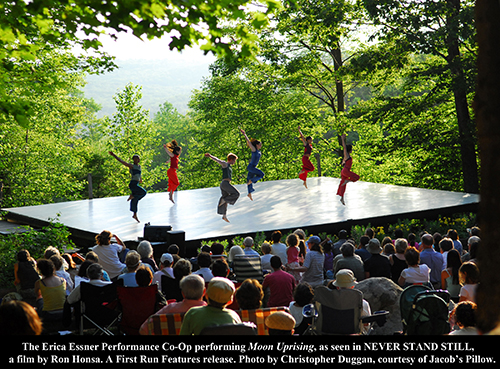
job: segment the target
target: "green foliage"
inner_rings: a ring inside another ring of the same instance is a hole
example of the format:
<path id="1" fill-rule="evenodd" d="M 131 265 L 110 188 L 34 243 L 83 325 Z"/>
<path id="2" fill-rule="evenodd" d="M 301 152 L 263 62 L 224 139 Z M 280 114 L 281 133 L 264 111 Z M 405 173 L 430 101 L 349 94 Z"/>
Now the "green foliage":
<path id="1" fill-rule="evenodd" d="M 40 230 L 36 230 L 26 227 L 26 231 L 7 235 L 0 237 L 0 287 L 7 288 L 13 288 L 14 276 L 14 265 L 17 261 L 16 254 L 22 249 L 26 249 L 35 260 L 42 258 L 47 247 L 52 246 L 58 249 L 62 253 L 75 247 L 70 238 L 70 232 L 60 223 L 53 221 L 49 226 L 44 227 Z"/>

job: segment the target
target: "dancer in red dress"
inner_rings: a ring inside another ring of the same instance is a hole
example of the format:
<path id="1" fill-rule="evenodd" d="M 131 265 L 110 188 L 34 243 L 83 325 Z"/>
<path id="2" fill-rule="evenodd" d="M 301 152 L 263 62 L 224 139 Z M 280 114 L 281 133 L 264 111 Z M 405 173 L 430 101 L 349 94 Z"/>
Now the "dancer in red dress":
<path id="1" fill-rule="evenodd" d="M 307 178 L 308 172 L 314 171 L 315 167 L 310 160 L 310 156 L 312 152 L 312 139 L 311 135 L 306 137 L 302 134 L 300 126 L 299 127 L 299 131 L 300 137 L 304 145 L 304 153 L 302 157 L 302 168 L 299 174 L 299 178 L 304 181 L 304 185 L 307 189 Z"/>
<path id="2" fill-rule="evenodd" d="M 359 175 L 351 171 L 352 163 L 352 159 L 351 155 L 352 149 L 352 145 L 346 145 L 346 134 L 342 134 L 342 140 L 343 150 L 344 156 L 342 164 L 343 164 L 343 168 L 341 172 L 341 180 L 338 189 L 337 193 L 340 197 L 340 202 L 345 206 L 344 193 L 345 195 L 346 186 L 348 182 L 355 182 L 361 179 Z"/>
<path id="3" fill-rule="evenodd" d="M 170 142 L 163 145 L 164 148 L 168 155 L 169 155 L 170 167 L 167 171 L 168 181 L 168 186 L 167 190 L 169 193 L 169 198 L 174 204 L 173 195 L 174 191 L 176 190 L 179 184 L 177 173 L 179 158 L 182 148 L 178 145 L 175 139 Z"/>

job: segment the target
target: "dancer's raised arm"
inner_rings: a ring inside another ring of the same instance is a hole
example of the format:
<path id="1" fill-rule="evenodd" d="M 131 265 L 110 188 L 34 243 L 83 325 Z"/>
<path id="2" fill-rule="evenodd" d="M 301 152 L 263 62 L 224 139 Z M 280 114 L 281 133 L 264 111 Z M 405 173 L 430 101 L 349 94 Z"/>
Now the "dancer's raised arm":
<path id="1" fill-rule="evenodd" d="M 118 161 L 125 166 L 129 168 L 132 168 L 133 164 L 125 161 L 120 158 L 115 154 L 111 151 L 109 151 L 109 154 L 115 158 Z"/>
<path id="2" fill-rule="evenodd" d="M 209 158 L 213 160 L 219 164 L 224 167 L 227 166 L 227 162 L 220 159 L 208 153 L 205 153 L 204 156 Z"/>
<path id="3" fill-rule="evenodd" d="M 169 156 L 171 159 L 174 155 L 173 152 L 169 150 L 168 146 L 166 145 L 168 144 L 164 144 L 163 146 L 166 152 Z"/>
<path id="4" fill-rule="evenodd" d="M 256 149 L 254 145 L 253 145 L 251 141 L 248 137 L 245 131 L 241 128 L 240 127 L 240 132 L 244 135 L 247 145 L 251 150 L 252 152 L 256 151 Z"/>
<path id="5" fill-rule="evenodd" d="M 308 144 L 307 143 L 306 138 L 301 131 L 301 127 L 299 126 L 298 128 L 300 137 L 304 145 Z"/>

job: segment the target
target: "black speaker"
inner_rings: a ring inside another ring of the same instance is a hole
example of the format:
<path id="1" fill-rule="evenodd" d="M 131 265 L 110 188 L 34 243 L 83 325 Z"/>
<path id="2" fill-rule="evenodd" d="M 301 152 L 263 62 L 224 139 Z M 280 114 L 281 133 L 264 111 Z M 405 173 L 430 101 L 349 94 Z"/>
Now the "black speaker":
<path id="1" fill-rule="evenodd" d="M 168 232 L 172 230 L 172 227 L 168 225 L 162 226 L 153 226 L 148 223 L 146 223 L 144 227 L 144 239 L 149 241 L 152 242 L 163 242 L 168 241 Z"/>
<path id="2" fill-rule="evenodd" d="M 169 246 L 173 244 L 176 244 L 179 248 L 179 256 L 181 257 L 185 257 L 185 232 L 181 230 L 177 231 L 169 230 L 167 233 L 167 242 Z"/>

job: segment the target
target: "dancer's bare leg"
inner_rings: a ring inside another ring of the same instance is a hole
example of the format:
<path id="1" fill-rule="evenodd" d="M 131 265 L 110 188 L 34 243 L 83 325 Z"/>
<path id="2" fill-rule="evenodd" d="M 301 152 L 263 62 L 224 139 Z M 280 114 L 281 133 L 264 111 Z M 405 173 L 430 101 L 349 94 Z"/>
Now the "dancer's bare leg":
<path id="1" fill-rule="evenodd" d="M 230 222 L 226 216 L 227 215 L 223 215 L 222 218 L 223 220 L 229 223 L 230 223 Z"/>
<path id="2" fill-rule="evenodd" d="M 246 196 L 250 198 L 250 200 L 254 201 L 253 200 L 251 193 L 250 193 Z"/>
<path id="3" fill-rule="evenodd" d="M 173 203 L 175 203 L 173 199 L 173 192 L 169 192 L 169 200 Z"/>
<path id="4" fill-rule="evenodd" d="M 137 213 L 134 213 L 132 217 L 134 219 L 139 223 L 140 223 L 140 222 L 137 216 Z"/>
<path id="5" fill-rule="evenodd" d="M 135 197 L 131 194 L 127 200 L 128 201 L 130 201 Z"/>

